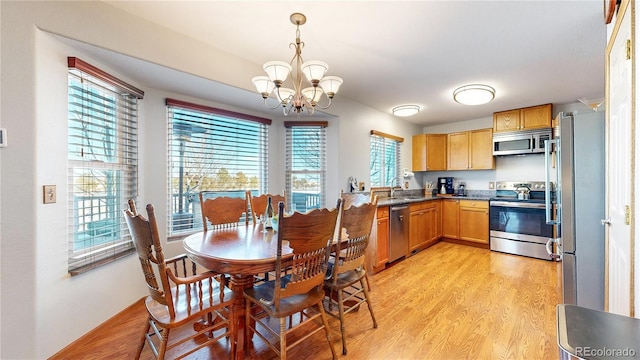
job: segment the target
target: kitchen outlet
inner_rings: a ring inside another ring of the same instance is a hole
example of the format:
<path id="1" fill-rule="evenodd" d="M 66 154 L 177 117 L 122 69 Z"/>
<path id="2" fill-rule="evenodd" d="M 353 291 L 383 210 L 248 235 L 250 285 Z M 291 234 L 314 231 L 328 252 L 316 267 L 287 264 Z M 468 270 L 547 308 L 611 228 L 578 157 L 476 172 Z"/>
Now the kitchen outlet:
<path id="1" fill-rule="evenodd" d="M 495 182 L 489 182 L 488 187 L 490 190 L 494 189 L 495 187 Z"/>
<path id="2" fill-rule="evenodd" d="M 54 185 L 44 185 L 43 188 L 43 203 L 46 204 L 52 203 L 56 203 L 56 186 Z"/>
<path id="3" fill-rule="evenodd" d="M 404 187 L 405 189 L 409 189 L 409 181 L 405 181 L 404 183 Z"/>

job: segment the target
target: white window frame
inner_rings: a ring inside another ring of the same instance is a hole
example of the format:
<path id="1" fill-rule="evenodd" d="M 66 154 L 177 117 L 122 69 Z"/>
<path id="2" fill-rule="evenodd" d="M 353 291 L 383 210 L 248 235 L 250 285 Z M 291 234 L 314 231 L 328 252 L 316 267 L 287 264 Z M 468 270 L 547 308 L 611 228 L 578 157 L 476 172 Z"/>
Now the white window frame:
<path id="1" fill-rule="evenodd" d="M 76 275 L 112 261 L 133 252 L 134 247 L 122 213 L 128 200 L 137 196 L 138 188 L 137 141 L 138 101 L 144 97 L 144 92 L 86 62 L 74 57 L 69 57 L 68 98 L 68 176 L 69 198 L 68 203 L 69 223 L 68 270 L 71 275 Z"/>
<path id="2" fill-rule="evenodd" d="M 168 153 L 167 157 L 168 163 L 168 194 L 167 231 L 170 240 L 180 239 L 189 234 L 201 231 L 203 227 L 199 196 L 199 192 L 206 191 L 206 197 L 228 196 L 233 197 L 245 197 L 245 191 L 251 191 L 255 196 L 268 190 L 268 133 L 271 120 L 185 101 L 167 98 Z M 182 167 L 182 196 L 180 196 L 180 178 Z"/>
<path id="3" fill-rule="evenodd" d="M 370 135 L 370 187 L 380 187 L 401 186 L 402 176 L 402 168 L 401 166 L 403 138 L 374 130 L 371 130 Z M 394 162 L 390 165 L 387 165 L 391 162 Z"/>
<path id="4" fill-rule="evenodd" d="M 328 122 L 322 121 L 285 121 L 286 134 L 285 165 L 285 193 L 288 210 L 305 212 L 311 209 L 326 207 L 326 174 L 327 130 Z M 312 180 L 316 183 L 311 183 L 306 190 L 296 188 L 295 181 L 296 177 L 304 177 Z M 318 151 L 314 155 L 308 158 L 296 156 L 297 150 Z M 296 139 L 296 134 L 307 138 L 300 141 Z M 313 148 L 301 149 L 302 146 Z"/>

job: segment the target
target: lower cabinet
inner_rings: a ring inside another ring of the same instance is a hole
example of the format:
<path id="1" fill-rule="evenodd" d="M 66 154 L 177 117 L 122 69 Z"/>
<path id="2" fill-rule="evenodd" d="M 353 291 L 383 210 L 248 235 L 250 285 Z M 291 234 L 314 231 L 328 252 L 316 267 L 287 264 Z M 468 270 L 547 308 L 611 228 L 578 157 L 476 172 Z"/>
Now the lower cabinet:
<path id="1" fill-rule="evenodd" d="M 413 251 L 423 247 L 429 246 L 438 241 L 441 236 L 442 231 L 440 217 L 440 201 L 427 201 L 423 202 L 410 204 L 410 221 L 409 225 L 410 233 L 410 251 Z"/>
<path id="2" fill-rule="evenodd" d="M 455 199 L 444 199 L 442 202 L 442 236 L 446 238 L 457 239 L 459 238 L 459 226 L 460 222 L 459 213 L 459 200 Z"/>
<path id="3" fill-rule="evenodd" d="M 459 219 L 460 223 L 459 228 L 459 239 L 469 241 L 485 244 L 489 244 L 489 205 L 487 201 L 465 200 L 461 200 L 459 206 Z"/>
<path id="4" fill-rule="evenodd" d="M 485 244 L 489 244 L 489 206 L 488 201 L 482 200 L 468 200 L 446 199 L 442 201 L 442 222 L 443 232 L 442 236 L 451 239 L 462 240 Z"/>
<path id="5" fill-rule="evenodd" d="M 389 258 L 389 206 L 383 207 L 378 207 L 377 212 L 377 224 L 376 233 L 377 237 L 376 241 L 377 249 L 376 254 L 375 269 L 384 268 Z"/>

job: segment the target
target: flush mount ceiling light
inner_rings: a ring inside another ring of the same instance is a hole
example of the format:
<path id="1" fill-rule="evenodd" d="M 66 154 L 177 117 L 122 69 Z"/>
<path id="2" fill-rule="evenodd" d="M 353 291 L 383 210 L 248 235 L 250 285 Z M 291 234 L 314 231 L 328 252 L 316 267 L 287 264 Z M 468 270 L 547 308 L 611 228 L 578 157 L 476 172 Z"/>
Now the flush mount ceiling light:
<path id="1" fill-rule="evenodd" d="M 489 86 L 480 84 L 470 84 L 458 88 L 453 92 L 453 96 L 455 101 L 461 104 L 468 105 L 479 105 L 487 103 L 493 100 L 495 96 L 495 89 Z"/>
<path id="2" fill-rule="evenodd" d="M 300 13 L 295 13 L 290 16 L 290 20 L 296 27 L 296 38 L 295 43 L 291 43 L 290 47 L 295 49 L 295 54 L 289 63 L 281 61 L 270 61 L 264 64 L 263 68 L 268 76 L 255 76 L 252 81 L 263 98 L 265 102 L 272 92 L 280 103 L 271 109 L 282 106 L 284 115 L 288 115 L 292 111 L 298 114 L 305 111 L 312 115 L 316 107 L 324 109 L 330 107 L 332 100 L 344 80 L 336 76 L 324 76 L 329 66 L 323 61 L 311 61 L 303 62 L 301 53 L 305 43 L 300 40 L 300 25 L 306 24 L 306 16 Z M 282 87 L 291 72 L 291 87 Z M 323 94 L 327 100 L 326 105 L 319 105 Z M 303 83 L 308 86 L 303 89 Z"/>
<path id="3" fill-rule="evenodd" d="M 403 117 L 412 116 L 416 114 L 420 111 L 420 107 L 417 105 L 403 105 L 395 107 L 392 110 L 393 115 Z"/>

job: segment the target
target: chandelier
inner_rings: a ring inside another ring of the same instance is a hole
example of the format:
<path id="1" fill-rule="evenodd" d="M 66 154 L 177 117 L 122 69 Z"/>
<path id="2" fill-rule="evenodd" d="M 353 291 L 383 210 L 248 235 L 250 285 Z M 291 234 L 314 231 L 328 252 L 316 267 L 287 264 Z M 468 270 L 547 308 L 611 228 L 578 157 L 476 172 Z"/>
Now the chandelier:
<path id="1" fill-rule="evenodd" d="M 315 60 L 303 62 L 302 55 L 302 49 L 305 44 L 300 39 L 300 25 L 306 24 L 306 16 L 300 13 L 294 13 L 290 16 L 290 20 L 296 27 L 296 38 L 295 43 L 290 43 L 290 48 L 295 48 L 295 54 L 289 63 L 281 61 L 270 61 L 264 64 L 263 68 L 268 75 L 254 77 L 252 81 L 263 98 L 266 106 L 268 98 L 273 92 L 279 103 L 272 110 L 281 105 L 285 116 L 292 112 L 299 114 L 305 111 L 312 115 L 316 107 L 325 109 L 331 106 L 331 102 L 343 81 L 339 76 L 324 76 L 329 66 L 324 62 Z M 292 88 L 284 86 L 290 72 Z M 322 105 L 323 95 L 326 99 Z"/>

